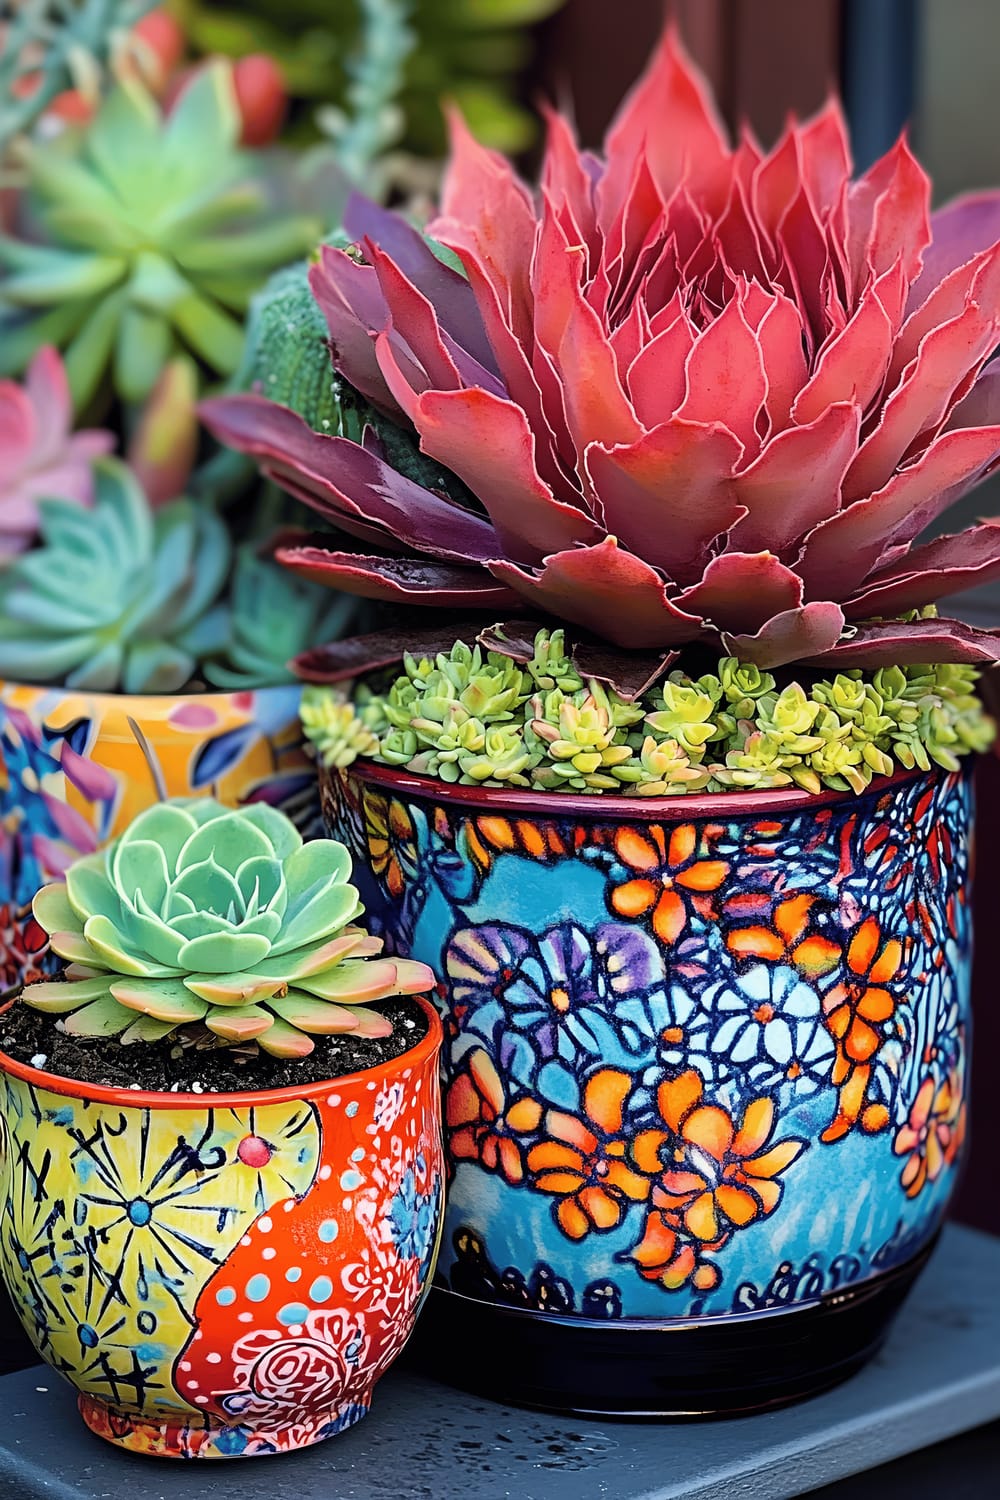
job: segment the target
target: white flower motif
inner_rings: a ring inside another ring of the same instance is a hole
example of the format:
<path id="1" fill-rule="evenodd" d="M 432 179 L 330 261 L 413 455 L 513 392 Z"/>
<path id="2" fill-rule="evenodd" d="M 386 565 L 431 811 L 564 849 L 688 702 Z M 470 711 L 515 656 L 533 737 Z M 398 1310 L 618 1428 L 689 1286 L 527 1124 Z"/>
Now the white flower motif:
<path id="1" fill-rule="evenodd" d="M 668 992 L 666 1024 L 660 1035 L 659 1061 L 671 1068 L 696 1069 L 708 1083 L 714 1079 L 714 1061 L 709 1052 L 711 1037 L 712 1015 L 699 1001 L 680 986 L 673 984 Z"/>
<path id="2" fill-rule="evenodd" d="M 792 967 L 753 966 L 736 981 L 735 987 L 720 986 L 714 997 L 714 1010 L 721 1021 L 711 1041 L 711 1050 L 726 1061 L 730 1069 L 748 1076 L 757 1086 L 768 1088 L 790 1083 L 800 1092 L 811 1092 L 827 1082 L 835 1046 L 821 1019 L 820 995 Z"/>

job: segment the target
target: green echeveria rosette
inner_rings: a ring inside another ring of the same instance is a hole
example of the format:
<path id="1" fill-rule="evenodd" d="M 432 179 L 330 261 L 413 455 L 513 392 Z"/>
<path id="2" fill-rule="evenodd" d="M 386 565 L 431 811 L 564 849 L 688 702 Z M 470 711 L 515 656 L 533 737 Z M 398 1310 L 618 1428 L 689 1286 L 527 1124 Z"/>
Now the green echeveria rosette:
<path id="1" fill-rule="evenodd" d="M 280 212 L 257 158 L 239 148 L 241 122 L 230 65 L 218 61 L 199 70 L 167 114 L 137 82 L 122 83 L 107 97 L 90 125 L 49 140 L 30 140 L 23 147 L 28 186 L 25 202 L 29 238 L 0 238 L 0 374 L 19 374 L 42 344 L 63 348 L 76 409 L 86 408 L 110 373 L 113 391 L 125 402 L 143 401 L 178 347 L 191 352 L 215 375 L 230 376 L 239 368 L 243 347 L 243 317 L 253 294 L 273 270 L 309 251 L 323 230 L 319 218 Z"/>
<path id="2" fill-rule="evenodd" d="M 349 879 L 350 857 L 344 846 L 327 839 L 304 843 L 287 816 L 263 804 L 232 811 L 208 799 L 162 803 L 147 810 L 107 849 L 77 861 L 67 872 L 65 885 L 48 885 L 35 897 L 34 912 L 58 955 L 70 962 L 64 980 L 29 985 L 23 996 L 32 1007 L 62 1016 L 65 1031 L 79 1037 L 118 1036 L 123 1044 L 158 1040 L 181 1027 L 203 1026 L 228 1044 L 253 1040 L 276 1057 L 299 1058 L 314 1050 L 311 1035 L 350 1032 L 368 1037 L 388 1035 L 391 1024 L 364 1004 L 433 986 L 432 971 L 414 961 L 373 958 L 383 945 L 352 924 L 363 908 Z"/>
<path id="3" fill-rule="evenodd" d="M 0 676 L 35 683 L 60 682 L 71 688 L 132 693 L 173 693 L 187 685 L 204 656 L 224 650 L 229 638 L 228 613 L 217 604 L 230 572 L 231 548 L 225 527 L 212 510 L 178 499 L 153 513 L 132 474 L 119 462 L 108 458 L 95 465 L 96 496 L 90 511 L 58 499 L 39 502 L 41 545 L 17 559 L 6 572 L 0 604 Z"/>
<path id="4" fill-rule="evenodd" d="M 294 575 L 247 547 L 239 551 L 230 588 L 229 635 L 224 658 L 204 663 L 204 676 L 211 685 L 226 690 L 249 690 L 295 680 L 289 662 L 310 643 L 330 641 L 362 632 L 369 607 L 366 602 L 353 596 L 338 593 Z"/>

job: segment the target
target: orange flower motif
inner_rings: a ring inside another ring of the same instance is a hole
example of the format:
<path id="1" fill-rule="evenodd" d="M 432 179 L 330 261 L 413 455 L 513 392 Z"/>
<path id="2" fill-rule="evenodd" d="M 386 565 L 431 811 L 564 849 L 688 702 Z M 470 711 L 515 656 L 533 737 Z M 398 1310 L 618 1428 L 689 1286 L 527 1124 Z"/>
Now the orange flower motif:
<path id="1" fill-rule="evenodd" d="M 615 888 L 611 896 L 611 906 L 618 915 L 637 920 L 652 912 L 652 927 L 662 943 L 668 947 L 676 942 L 688 921 L 689 903 L 707 915 L 713 914 L 705 898 L 720 887 L 730 872 L 728 862 L 705 857 L 705 838 L 700 841 L 694 824 L 680 824 L 672 829 L 668 838 L 663 826 L 655 825 L 643 829 L 624 826 L 616 832 L 612 841 L 617 857 L 637 876 Z"/>
<path id="2" fill-rule="evenodd" d="M 893 1146 L 895 1155 L 907 1156 L 899 1180 L 909 1198 L 916 1198 L 928 1182 L 934 1182 L 945 1168 L 955 1160 L 964 1137 L 965 1111 L 960 1078 L 955 1075 L 939 1086 L 932 1075 L 925 1078 L 911 1108 L 908 1121 L 897 1133 Z"/>
<path id="3" fill-rule="evenodd" d="M 582 1118 L 552 1109 L 546 1113 L 545 1129 L 549 1138 L 531 1147 L 526 1160 L 536 1189 L 559 1196 L 554 1215 L 566 1236 L 579 1241 L 592 1230 L 607 1231 L 619 1225 L 631 1203 L 647 1200 L 652 1183 L 626 1165 L 626 1141 L 622 1135 L 624 1103 L 634 1083 L 631 1074 L 607 1067 L 592 1076 L 584 1087 Z"/>
<path id="4" fill-rule="evenodd" d="M 883 1104 L 866 1104 L 873 1060 L 885 1040 L 885 1027 L 895 1013 L 896 999 L 885 986 L 896 977 L 902 961 L 902 942 L 893 938 L 882 944 L 878 920 L 871 915 L 858 926 L 847 948 L 846 964 L 851 976 L 833 986 L 822 999 L 826 1025 L 838 1044 L 831 1081 L 839 1090 L 837 1112 L 820 1139 L 828 1143 L 843 1137 L 859 1122 L 868 1133 L 876 1133 L 886 1128 L 890 1118 Z"/>
<path id="5" fill-rule="evenodd" d="M 702 1102 L 704 1085 L 700 1075 L 692 1070 L 660 1085 L 656 1100 L 667 1130 L 655 1128 L 639 1133 L 632 1144 L 632 1159 L 642 1173 L 662 1173 L 653 1196 L 654 1204 L 672 1218 L 672 1223 L 707 1246 L 718 1247 L 731 1232 L 773 1212 L 780 1202 L 784 1186 L 777 1180 L 806 1148 L 806 1141 L 793 1137 L 769 1145 L 775 1124 L 775 1106 L 767 1096 L 750 1101 L 738 1125 L 723 1107 Z"/>
<path id="6" fill-rule="evenodd" d="M 760 923 L 732 928 L 726 935 L 726 946 L 738 958 L 755 958 L 792 965 L 808 976 L 814 978 L 829 972 L 841 959 L 841 949 L 837 944 L 821 935 L 808 933 L 810 911 L 816 900 L 815 896 L 804 893 L 789 897 L 778 903 L 770 917 L 771 926 Z"/>
<path id="7" fill-rule="evenodd" d="M 466 839 L 470 857 L 483 874 L 490 870 L 495 853 L 515 853 L 546 863 L 563 857 L 570 852 L 570 847 L 577 848 L 585 841 L 587 834 L 583 827 L 574 828 L 571 844 L 556 823 L 537 822 L 526 819 L 509 819 L 497 816 L 484 816 L 467 820 L 465 826 Z"/>
<path id="8" fill-rule="evenodd" d="M 522 1146 L 517 1137 L 532 1134 L 541 1123 L 542 1109 L 539 1103 L 525 1095 L 508 1102 L 502 1081 L 492 1061 L 484 1050 L 476 1049 L 468 1057 L 468 1071 L 455 1078 L 448 1091 L 445 1110 L 445 1122 L 451 1131 L 450 1150 L 454 1158 L 479 1161 L 488 1171 L 498 1171 L 513 1185 L 524 1180 L 524 1162 Z"/>
<path id="9" fill-rule="evenodd" d="M 683 1238 L 678 1232 L 676 1215 L 655 1206 L 647 1216 L 642 1239 L 630 1253 L 640 1275 L 646 1280 L 659 1282 L 666 1290 L 676 1290 L 688 1283 L 701 1292 L 712 1291 L 721 1282 L 721 1272 L 715 1264 L 702 1258 L 703 1252 L 721 1249 L 728 1239 L 728 1234 L 709 1246 Z M 654 1206 L 658 1201 L 660 1190 L 654 1188 L 652 1199 Z"/>
<path id="10" fill-rule="evenodd" d="M 391 896 L 398 899 L 402 895 L 408 876 L 412 876 L 416 866 L 416 852 L 414 828 L 409 814 L 404 805 L 395 799 L 389 800 L 380 793 L 366 791 L 364 798 L 366 833 L 373 871 L 385 884 Z"/>

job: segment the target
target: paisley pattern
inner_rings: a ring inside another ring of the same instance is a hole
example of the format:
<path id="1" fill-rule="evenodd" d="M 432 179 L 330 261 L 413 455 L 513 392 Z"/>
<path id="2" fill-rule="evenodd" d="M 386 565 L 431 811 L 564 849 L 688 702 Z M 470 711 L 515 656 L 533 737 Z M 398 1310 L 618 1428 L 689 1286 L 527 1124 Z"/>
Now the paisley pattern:
<path id="1" fill-rule="evenodd" d="M 719 797 L 714 817 L 679 806 L 678 821 L 610 821 L 600 807 L 572 817 L 505 816 L 500 793 L 483 809 L 437 789 L 395 796 L 387 772 L 368 779 L 356 768 L 324 779 L 324 809 L 329 830 L 351 846 L 369 921 L 393 947 L 435 967 L 446 1024 L 445 1125 L 451 1182 L 441 1283 L 467 1295 L 588 1317 L 667 1318 L 723 1315 L 766 1301 L 773 1279 L 801 1288 L 786 1299 L 794 1304 L 846 1280 L 865 1280 L 914 1255 L 935 1232 L 952 1189 L 965 1135 L 970 941 L 969 897 L 971 800 L 968 778 L 939 772 L 889 783 L 862 798 L 801 799 L 798 807 L 733 816 Z"/>
<path id="2" fill-rule="evenodd" d="M 30 903 L 39 887 L 60 877 L 76 856 L 93 851 L 121 832 L 138 812 L 161 797 L 208 795 L 231 804 L 264 799 L 290 813 L 305 832 L 316 832 L 315 775 L 304 757 L 297 713 L 300 690 L 295 686 L 234 693 L 154 697 L 91 694 L 0 684 L 0 992 L 51 970 L 43 938 L 31 918 Z"/>
<path id="3" fill-rule="evenodd" d="M 87 1102 L 44 1087 L 45 1074 L 0 1076 L 0 1263 L 26 1329 L 42 1357 L 77 1386 L 84 1419 L 99 1434 L 137 1451 L 184 1456 L 225 1457 L 273 1453 L 317 1442 L 359 1419 L 368 1409 L 373 1385 L 397 1356 L 412 1328 L 431 1271 L 441 1223 L 443 1173 L 435 1040 L 431 1035 L 394 1063 L 304 1091 L 304 1098 L 246 1095 L 246 1104 L 174 1103 L 168 1095 L 133 1105 L 127 1093 Z"/>

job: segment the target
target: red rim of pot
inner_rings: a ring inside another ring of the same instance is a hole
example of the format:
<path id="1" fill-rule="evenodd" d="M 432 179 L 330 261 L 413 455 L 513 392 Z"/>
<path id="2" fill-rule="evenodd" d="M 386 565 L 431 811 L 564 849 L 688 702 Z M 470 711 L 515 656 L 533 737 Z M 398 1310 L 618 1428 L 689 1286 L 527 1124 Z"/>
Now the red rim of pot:
<path id="1" fill-rule="evenodd" d="M 890 777 L 875 777 L 863 793 L 831 790 L 813 794 L 798 788 L 682 795 L 662 798 L 617 796 L 601 793 L 592 795 L 456 785 L 359 758 L 342 774 L 429 801 L 469 806 L 489 813 L 539 815 L 551 820 L 564 814 L 599 821 L 675 822 L 810 809 L 869 799 L 923 777 L 951 774 L 934 765 L 930 770 L 901 771 Z M 321 767 L 321 775 L 334 776 L 334 770 Z"/>
<path id="2" fill-rule="evenodd" d="M 204 1093 L 132 1090 L 87 1083 L 47 1072 L 17 1061 L 0 1050 L 0 1071 L 47 1091 L 83 1100 L 136 1108 L 184 1109 L 219 1108 L 241 1109 L 254 1108 L 296 1100 L 311 1100 L 329 1093 L 332 1089 L 352 1083 L 390 1075 L 407 1065 L 421 1065 L 433 1057 L 443 1041 L 443 1026 L 436 1010 L 424 996 L 415 994 L 414 998 L 428 1020 L 428 1032 L 409 1049 L 392 1060 L 368 1068 L 303 1085 L 290 1085 L 282 1088 L 221 1093 Z M 0 1008 L 0 1016 L 16 1002 L 16 997 Z"/>

